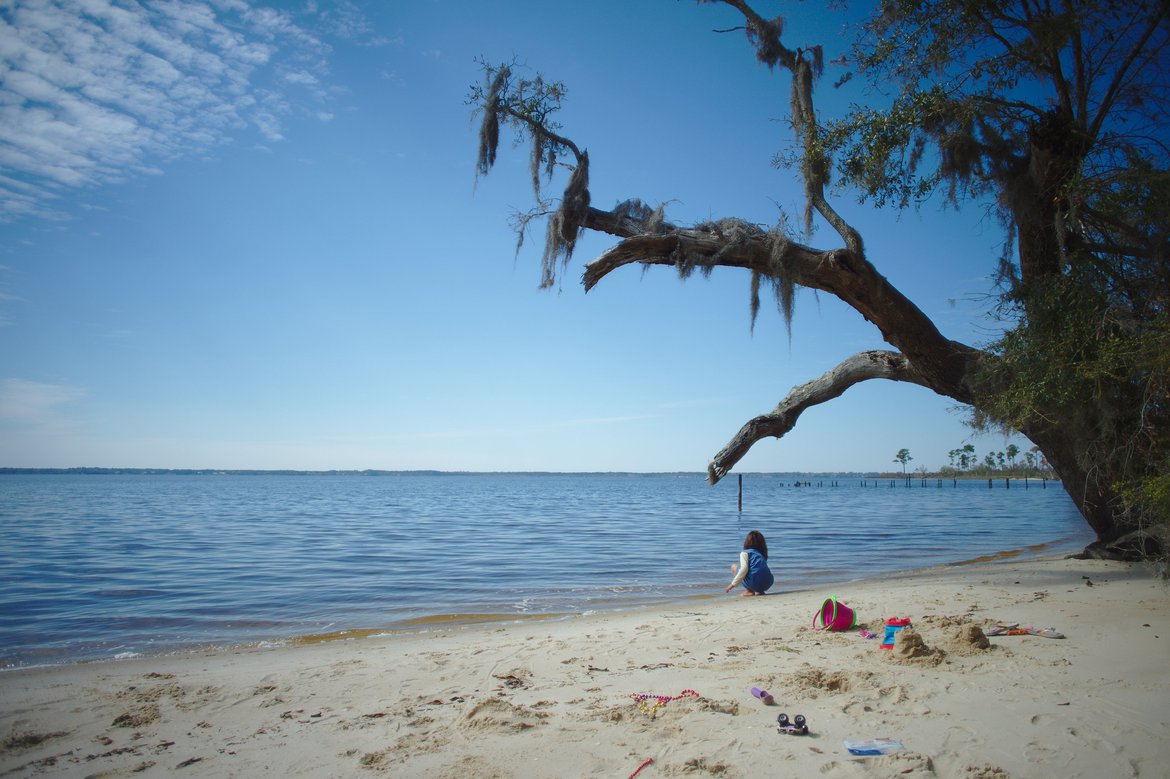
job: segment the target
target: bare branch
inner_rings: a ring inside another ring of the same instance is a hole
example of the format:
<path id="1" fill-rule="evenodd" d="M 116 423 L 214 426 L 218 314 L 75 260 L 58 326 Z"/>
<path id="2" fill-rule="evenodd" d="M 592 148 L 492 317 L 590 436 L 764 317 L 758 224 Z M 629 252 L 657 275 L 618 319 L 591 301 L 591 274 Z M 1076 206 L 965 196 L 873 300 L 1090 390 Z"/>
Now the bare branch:
<path id="1" fill-rule="evenodd" d="M 1144 30 L 1115 72 L 1113 78 L 1102 99 L 1088 131 L 1090 139 L 1097 140 L 1102 126 L 1114 108 L 1114 101 L 1124 82 L 1131 74 L 1130 69 L 1136 60 L 1141 56 L 1146 45 L 1170 12 L 1170 4 L 1164 2 L 1159 4 L 1158 10 L 1152 13 Z"/>
<path id="2" fill-rule="evenodd" d="M 905 356 L 894 352 L 873 350 L 855 354 L 821 376 L 794 388 L 770 413 L 758 416 L 746 423 L 730 441 L 714 457 L 708 467 L 708 482 L 714 485 L 733 468 L 757 441 L 767 437 L 781 438 L 794 428 L 801 414 L 807 409 L 834 399 L 856 384 L 873 379 L 882 379 L 912 383 L 932 389 L 931 382 L 915 369 Z"/>
<path id="3" fill-rule="evenodd" d="M 819 149 L 819 133 L 813 98 L 813 82 L 820 74 L 822 64 L 820 46 L 793 50 L 784 46 L 780 39 L 783 28 L 782 19 L 765 20 L 742 0 L 723 0 L 724 3 L 736 9 L 744 16 L 749 39 L 756 48 L 757 59 L 773 68 L 778 64 L 790 72 L 792 79 L 790 104 L 793 125 L 798 139 L 805 146 L 801 169 L 807 205 L 805 221 L 806 234 L 811 232 L 811 210 L 818 212 L 840 236 L 849 250 L 859 256 L 865 256 L 861 235 L 832 206 L 824 195 L 828 183 L 830 162 Z"/>

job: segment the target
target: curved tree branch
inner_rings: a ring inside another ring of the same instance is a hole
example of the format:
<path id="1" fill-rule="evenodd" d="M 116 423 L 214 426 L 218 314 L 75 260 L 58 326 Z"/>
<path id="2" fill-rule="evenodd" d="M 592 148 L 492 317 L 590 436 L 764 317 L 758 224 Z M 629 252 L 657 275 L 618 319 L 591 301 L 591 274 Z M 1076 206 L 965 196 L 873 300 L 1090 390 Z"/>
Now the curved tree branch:
<path id="1" fill-rule="evenodd" d="M 708 466 L 708 482 L 715 485 L 745 455 L 756 442 L 766 437 L 780 438 L 793 429 L 801 414 L 808 408 L 837 398 L 854 385 L 872 379 L 883 379 L 912 383 L 932 389 L 931 382 L 914 368 L 904 355 L 892 352 L 874 350 L 855 354 L 821 376 L 794 388 L 770 413 L 758 416 L 746 423 L 730 441 L 717 453 Z"/>
<path id="2" fill-rule="evenodd" d="M 818 249 L 789 241 L 783 248 L 786 270 L 793 283 L 835 295 L 880 329 L 884 340 L 897 348 L 923 376 L 930 376 L 930 388 L 964 403 L 972 402 L 972 391 L 967 380 L 970 363 L 981 352 L 971 347 L 945 338 L 933 322 L 868 262 L 847 249 Z M 773 259 L 773 236 L 763 231 L 746 239 L 740 236 L 733 240 L 718 230 L 718 223 L 686 229 L 664 223 L 655 234 L 641 233 L 637 222 L 591 208 L 585 225 L 625 238 L 586 266 L 582 281 L 587 292 L 612 271 L 633 263 L 673 266 L 683 268 L 724 266 L 742 268 L 775 279 L 780 272 Z"/>

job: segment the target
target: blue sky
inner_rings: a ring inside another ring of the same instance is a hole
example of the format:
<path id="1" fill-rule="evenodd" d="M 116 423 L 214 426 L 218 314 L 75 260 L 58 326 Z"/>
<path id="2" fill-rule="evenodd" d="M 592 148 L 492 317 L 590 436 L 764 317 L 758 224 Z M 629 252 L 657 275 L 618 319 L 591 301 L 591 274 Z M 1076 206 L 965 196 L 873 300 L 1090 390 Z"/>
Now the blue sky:
<path id="1" fill-rule="evenodd" d="M 6 0 L 0 11 L 0 466 L 360 469 L 699 471 L 748 418 L 771 409 L 789 390 L 861 349 L 886 347 L 875 329 L 834 298 L 799 290 L 791 341 L 774 306 L 765 305 L 753 333 L 749 326 L 749 278 L 729 269 L 681 282 L 670 268 L 623 269 L 586 295 L 579 284 L 581 266 L 611 244 L 605 236 L 584 236 L 558 290 L 538 291 L 541 231 L 516 255 L 510 215 L 531 205 L 526 150 L 503 142 L 495 171 L 475 182 L 476 129 L 464 99 L 479 74 L 475 58 L 517 61 L 569 86 L 562 131 L 590 152 L 592 203 L 603 208 L 630 197 L 668 204 L 667 217 L 679 224 L 733 215 L 766 225 L 802 207 L 794 173 L 771 167 L 772 155 L 788 147 L 787 78 L 757 64 L 741 33 L 715 33 L 738 23 L 730 9 L 678 0 L 606 0 L 587 5 L 534 0 L 377 2 L 197 0 Z M 948 451 L 971 440 L 980 454 L 1006 446 L 1000 436 L 973 438 L 950 401 L 911 385 L 869 382 L 807 413 L 786 439 L 762 441 L 739 465 L 739 471 L 866 471 L 890 468 L 897 449 L 910 448 L 914 467 L 945 465 Z M 996 326 L 985 314 L 999 231 L 981 212 L 877 212 L 844 196 L 839 205 L 865 236 L 871 261 L 955 340 L 985 344 Z M 824 43 L 830 54 L 841 46 L 841 20 L 812 3 L 785 8 L 791 45 Z M 823 112 L 866 95 L 834 93 L 827 77 L 819 95 Z M 824 227 L 809 242 L 837 245 Z M 760 0 L 757 9 L 772 16 L 781 6 Z"/>

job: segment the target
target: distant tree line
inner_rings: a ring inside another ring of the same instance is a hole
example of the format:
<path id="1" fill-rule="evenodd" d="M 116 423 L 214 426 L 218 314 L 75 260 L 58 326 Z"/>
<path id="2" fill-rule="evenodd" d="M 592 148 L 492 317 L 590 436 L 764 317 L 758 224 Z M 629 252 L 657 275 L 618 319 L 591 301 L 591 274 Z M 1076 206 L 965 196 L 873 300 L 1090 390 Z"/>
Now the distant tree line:
<path id="1" fill-rule="evenodd" d="M 1023 452 L 1016 444 L 1008 444 L 1003 451 L 990 451 L 980 456 L 973 444 L 967 443 L 948 452 L 949 463 L 940 467 L 936 473 L 941 476 L 987 477 L 992 476 L 1047 478 L 1052 479 L 1057 478 L 1052 468 L 1037 446 Z M 893 461 L 900 464 L 905 476 L 907 464 L 914 459 L 907 448 L 901 448 L 896 454 Z M 931 473 L 927 466 L 921 466 L 914 471 L 923 477 Z"/>

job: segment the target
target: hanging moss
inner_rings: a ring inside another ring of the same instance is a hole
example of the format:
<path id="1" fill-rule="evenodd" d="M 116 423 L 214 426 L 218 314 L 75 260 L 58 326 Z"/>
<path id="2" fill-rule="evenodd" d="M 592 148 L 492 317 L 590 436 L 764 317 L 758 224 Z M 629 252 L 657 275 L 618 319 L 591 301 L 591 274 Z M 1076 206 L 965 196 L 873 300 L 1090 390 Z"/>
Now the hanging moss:
<path id="1" fill-rule="evenodd" d="M 531 131 L 530 174 L 534 195 L 538 202 L 540 198 L 540 178 L 542 171 L 542 163 L 546 155 L 544 151 L 545 141 L 545 136 L 541 127 L 533 127 Z"/>
<path id="2" fill-rule="evenodd" d="M 768 235 L 770 245 L 769 264 L 773 272 L 776 296 L 780 311 L 784 321 L 789 339 L 791 340 L 796 286 L 795 275 L 790 253 L 791 242 L 782 230 L 782 225 L 777 225 Z"/>
<path id="3" fill-rule="evenodd" d="M 770 20 L 754 18 L 749 18 L 746 28 L 747 38 L 755 48 L 757 60 L 771 67 L 784 62 L 792 54 L 779 42 L 783 31 L 784 21 L 782 17 L 776 17 Z"/>
<path id="4" fill-rule="evenodd" d="M 500 98 L 511 72 L 507 66 L 500 66 L 487 90 L 482 110 L 483 116 L 479 131 L 479 144 L 476 169 L 478 175 L 486 175 L 494 165 L 499 141 L 499 124 Z"/>
<path id="5" fill-rule="evenodd" d="M 545 250 L 542 259 L 542 275 L 541 288 L 548 288 L 555 284 L 558 262 L 564 267 L 570 261 L 579 234 L 587 218 L 590 201 L 588 186 L 588 151 L 582 151 L 578 158 L 578 164 L 571 175 L 558 208 L 549 218 L 547 225 Z"/>
<path id="6" fill-rule="evenodd" d="M 653 209 L 638 198 L 631 198 L 617 204 L 612 211 L 615 216 L 640 223 L 643 234 L 654 235 L 663 234 L 665 230 L 665 212 L 662 204 Z"/>

